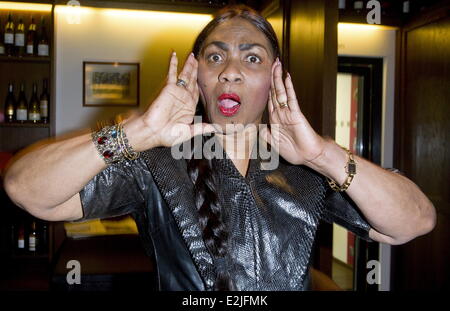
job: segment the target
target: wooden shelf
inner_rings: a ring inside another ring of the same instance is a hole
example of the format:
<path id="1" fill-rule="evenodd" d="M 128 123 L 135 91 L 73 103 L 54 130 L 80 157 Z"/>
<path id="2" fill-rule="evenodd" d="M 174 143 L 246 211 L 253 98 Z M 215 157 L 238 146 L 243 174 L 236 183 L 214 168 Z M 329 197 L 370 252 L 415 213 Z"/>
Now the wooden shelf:
<path id="1" fill-rule="evenodd" d="M 50 63 L 51 59 L 49 56 L 22 56 L 24 57 L 12 56 L 0 55 L 0 62 L 14 62 L 33 63 Z"/>
<path id="2" fill-rule="evenodd" d="M 11 259 L 22 260 L 45 260 L 49 258 L 48 254 L 37 253 L 37 254 L 28 253 L 20 254 L 14 253 L 11 255 Z"/>
<path id="3" fill-rule="evenodd" d="M 0 129 L 1 127 L 16 128 L 49 128 L 51 124 L 47 123 L 28 123 L 30 122 L 23 123 L 19 123 L 13 122 L 15 123 L 0 123 Z"/>

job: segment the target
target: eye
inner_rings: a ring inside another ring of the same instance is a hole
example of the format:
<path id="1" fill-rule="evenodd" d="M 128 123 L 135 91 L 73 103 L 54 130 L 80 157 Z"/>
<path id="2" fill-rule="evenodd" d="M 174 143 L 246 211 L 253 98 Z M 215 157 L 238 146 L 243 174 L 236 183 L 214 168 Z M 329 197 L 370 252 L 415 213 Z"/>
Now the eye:
<path id="1" fill-rule="evenodd" d="M 251 63 L 261 63 L 261 59 L 258 56 L 254 55 L 250 55 L 246 57 L 246 61 L 250 62 Z"/>
<path id="2" fill-rule="evenodd" d="M 215 53 L 208 55 L 207 60 L 208 58 L 208 61 L 212 62 L 217 63 L 221 62 L 223 60 L 221 55 L 217 54 L 218 53 Z"/>

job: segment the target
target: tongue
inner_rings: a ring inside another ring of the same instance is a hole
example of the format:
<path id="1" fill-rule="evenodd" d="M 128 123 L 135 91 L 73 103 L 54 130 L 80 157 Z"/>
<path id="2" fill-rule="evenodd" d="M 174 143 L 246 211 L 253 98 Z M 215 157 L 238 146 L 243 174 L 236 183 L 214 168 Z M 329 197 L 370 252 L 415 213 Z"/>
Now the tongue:
<path id="1" fill-rule="evenodd" d="M 219 104 L 221 106 L 228 109 L 231 108 L 232 108 L 237 105 L 239 105 L 239 102 L 237 102 L 231 99 L 224 99 L 220 101 Z"/>

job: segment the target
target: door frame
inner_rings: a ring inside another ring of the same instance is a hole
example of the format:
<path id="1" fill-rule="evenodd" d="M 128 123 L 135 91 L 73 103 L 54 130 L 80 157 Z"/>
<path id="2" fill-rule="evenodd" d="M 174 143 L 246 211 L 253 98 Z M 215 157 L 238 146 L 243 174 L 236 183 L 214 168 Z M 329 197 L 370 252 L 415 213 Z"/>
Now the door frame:
<path id="1" fill-rule="evenodd" d="M 366 57 L 338 56 L 338 73 L 347 73 L 360 75 L 364 77 L 363 86 L 363 94 L 358 94 L 364 101 L 359 101 L 358 112 L 362 111 L 362 116 L 358 115 L 358 119 L 362 117 L 362 127 L 360 128 L 361 122 L 358 122 L 358 133 L 361 133 L 362 141 L 358 142 L 358 146 L 361 146 L 361 156 L 376 164 L 381 165 L 382 129 L 383 66 L 383 58 L 377 57 Z M 353 286 L 355 291 L 378 291 L 378 284 L 369 285 L 366 280 L 367 270 L 366 266 L 368 261 L 373 260 L 380 261 L 379 242 L 367 242 L 355 235 L 355 244 L 354 271 Z"/>

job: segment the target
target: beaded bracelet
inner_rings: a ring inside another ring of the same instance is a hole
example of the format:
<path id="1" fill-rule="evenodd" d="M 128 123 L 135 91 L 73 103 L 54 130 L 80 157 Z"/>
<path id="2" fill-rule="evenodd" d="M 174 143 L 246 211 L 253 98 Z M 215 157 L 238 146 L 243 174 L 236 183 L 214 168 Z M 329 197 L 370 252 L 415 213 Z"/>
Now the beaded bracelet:
<path id="1" fill-rule="evenodd" d="M 140 153 L 133 150 L 127 139 L 121 123 L 111 126 L 107 126 L 96 132 L 92 132 L 92 139 L 100 155 L 107 165 L 118 162 L 125 160 L 123 159 L 134 160 L 139 157 Z"/>

